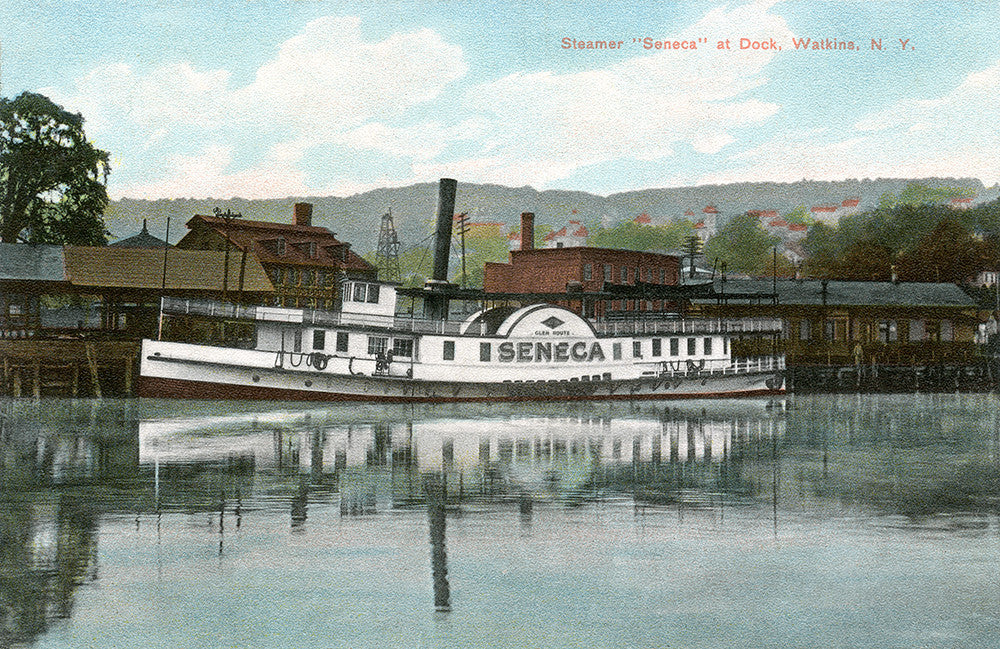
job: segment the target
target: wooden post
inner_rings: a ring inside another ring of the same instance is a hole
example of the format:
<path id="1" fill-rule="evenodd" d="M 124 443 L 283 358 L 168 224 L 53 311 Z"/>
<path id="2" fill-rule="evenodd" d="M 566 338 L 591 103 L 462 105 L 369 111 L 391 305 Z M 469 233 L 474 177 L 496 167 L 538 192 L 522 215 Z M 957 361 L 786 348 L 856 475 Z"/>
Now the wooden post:
<path id="1" fill-rule="evenodd" d="M 93 386 L 94 396 L 100 400 L 102 397 L 99 379 L 97 362 L 94 356 L 91 343 L 86 343 L 85 349 Z"/>
<path id="2" fill-rule="evenodd" d="M 9 359 L 5 356 L 3 359 L 3 380 L 2 389 L 0 389 L 0 393 L 6 393 L 8 389 L 10 382 L 10 374 Z"/>
<path id="3" fill-rule="evenodd" d="M 33 361 L 32 368 L 32 392 L 34 400 L 39 400 L 41 395 L 40 374 L 40 361 L 36 359 Z"/>
<path id="4" fill-rule="evenodd" d="M 13 387 L 12 385 L 13 397 L 18 398 L 22 397 L 21 389 L 22 387 L 20 370 L 17 366 L 12 369 Z"/>
<path id="5" fill-rule="evenodd" d="M 71 376 L 72 384 L 72 394 L 73 398 L 78 398 L 79 394 L 79 366 L 78 362 L 74 362 L 72 366 L 72 378 Z"/>
<path id="6" fill-rule="evenodd" d="M 133 381 L 133 372 L 134 356 L 126 356 L 125 361 L 125 373 L 124 371 L 125 392 L 126 396 L 133 396 L 133 391 L 132 387 Z"/>

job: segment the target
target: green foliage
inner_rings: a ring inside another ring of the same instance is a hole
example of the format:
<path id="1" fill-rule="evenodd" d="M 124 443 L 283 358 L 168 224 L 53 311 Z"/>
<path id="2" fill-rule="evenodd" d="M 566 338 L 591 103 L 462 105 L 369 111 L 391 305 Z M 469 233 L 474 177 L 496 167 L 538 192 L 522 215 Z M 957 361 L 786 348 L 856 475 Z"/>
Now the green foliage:
<path id="1" fill-rule="evenodd" d="M 106 183 L 110 169 L 108 153 L 94 147 L 85 136 L 82 116 L 68 112 L 42 95 L 25 92 L 14 99 L 0 98 L 0 241 L 61 244 L 98 245 L 106 243 L 108 234 L 102 216 L 108 202 Z"/>
<path id="2" fill-rule="evenodd" d="M 867 279 L 888 280 L 895 269 L 897 278 L 903 281 L 942 281 L 961 282 L 976 275 L 980 270 L 996 267 L 997 255 L 989 230 L 982 227 L 985 222 L 997 223 L 994 205 L 962 211 L 931 203 L 915 204 L 900 202 L 890 207 L 881 206 L 874 211 L 845 217 L 836 228 L 820 224 L 813 226 L 803 244 L 808 256 L 805 269 L 812 276 L 842 279 Z M 984 232 L 988 235 L 984 241 L 976 232 Z"/>
<path id="3" fill-rule="evenodd" d="M 509 244 L 507 238 L 502 235 L 473 229 L 466 237 L 466 255 L 465 266 L 467 275 L 464 282 L 465 286 L 472 288 L 479 288 L 483 287 L 485 263 L 490 262 L 506 262 L 508 258 Z M 463 284 L 460 269 L 457 278 L 455 283 Z M 536 233 L 536 241 L 540 240 Z"/>
<path id="4" fill-rule="evenodd" d="M 745 213 L 733 218 L 724 226 L 705 245 L 704 253 L 706 260 L 713 264 L 716 260 L 725 263 L 728 271 L 757 276 L 768 275 L 773 264 L 772 251 L 779 241 L 778 237 L 769 236 L 760 225 L 758 218 Z"/>
<path id="5" fill-rule="evenodd" d="M 921 183 L 912 182 L 908 184 L 897 197 L 887 192 L 880 197 L 879 209 L 890 209 L 905 205 L 910 206 L 933 205 L 943 203 L 953 198 L 973 196 L 975 192 L 971 189 L 959 187 L 930 187 Z"/>
<path id="6" fill-rule="evenodd" d="M 804 225 L 812 225 L 814 221 L 805 205 L 800 205 L 782 216 L 785 221 L 791 224 Z"/>
<path id="7" fill-rule="evenodd" d="M 422 246 L 417 246 L 403 250 L 400 255 L 400 264 L 403 286 L 409 288 L 422 287 L 432 274 L 434 253 L 430 247 Z"/>
<path id="8" fill-rule="evenodd" d="M 693 233 L 693 225 L 688 220 L 678 220 L 664 226 L 640 225 L 631 221 L 627 221 L 610 228 L 597 227 L 588 238 L 588 246 L 594 247 L 613 248 L 641 251 L 666 250 L 679 248 L 683 243 L 686 237 Z"/>

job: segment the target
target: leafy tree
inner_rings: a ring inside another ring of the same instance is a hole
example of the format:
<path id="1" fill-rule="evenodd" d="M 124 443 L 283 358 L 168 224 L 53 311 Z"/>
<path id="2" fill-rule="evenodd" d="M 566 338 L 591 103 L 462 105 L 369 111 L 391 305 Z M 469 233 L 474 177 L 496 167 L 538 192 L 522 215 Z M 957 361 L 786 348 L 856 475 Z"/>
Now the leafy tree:
<path id="1" fill-rule="evenodd" d="M 679 220 L 664 226 L 641 225 L 631 221 L 626 221 L 610 228 L 597 227 L 588 239 L 588 245 L 594 247 L 616 248 L 640 251 L 663 250 L 675 249 L 681 247 L 686 237 L 693 233 L 691 221 Z"/>
<path id="2" fill-rule="evenodd" d="M 900 279 L 918 281 L 937 281 L 962 282 L 974 276 L 988 264 L 989 257 L 982 242 L 978 240 L 954 218 L 943 218 L 933 230 L 925 234 L 913 250 L 900 256 L 898 270 Z"/>
<path id="3" fill-rule="evenodd" d="M 106 184 L 110 169 L 108 153 L 93 146 L 85 136 L 82 116 L 67 111 L 42 95 L 26 92 L 13 99 L 0 98 L 0 241 L 88 245 L 106 244 L 108 234 L 102 215 L 108 203 Z"/>
<path id="4" fill-rule="evenodd" d="M 812 225 L 814 221 L 805 205 L 799 205 L 782 217 L 787 223 L 801 225 Z"/>
<path id="5" fill-rule="evenodd" d="M 887 192 L 880 197 L 879 207 L 884 209 L 896 207 L 902 205 L 916 206 L 923 205 L 940 204 L 952 198 L 974 196 L 976 191 L 962 187 L 930 187 L 922 183 L 910 182 L 897 196 Z"/>
<path id="6" fill-rule="evenodd" d="M 772 265 L 772 249 L 779 241 L 778 237 L 769 236 L 760 225 L 757 217 L 744 213 L 733 218 L 724 226 L 705 245 L 704 253 L 706 260 L 725 262 L 729 271 L 757 275 L 766 275 Z"/>

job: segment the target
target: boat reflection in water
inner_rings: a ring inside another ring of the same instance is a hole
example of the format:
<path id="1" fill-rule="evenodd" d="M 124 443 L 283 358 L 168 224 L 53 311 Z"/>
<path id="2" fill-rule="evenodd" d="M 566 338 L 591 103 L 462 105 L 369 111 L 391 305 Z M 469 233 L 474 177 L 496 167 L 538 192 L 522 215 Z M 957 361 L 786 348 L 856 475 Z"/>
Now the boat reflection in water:
<path id="1" fill-rule="evenodd" d="M 665 542 L 680 556 L 698 557 L 707 542 L 723 555 L 731 550 L 714 535 L 736 534 L 736 545 L 817 528 L 821 536 L 832 534 L 829 521 L 852 520 L 871 529 L 990 535 L 1000 481 L 1000 423 L 993 397 L 918 397 L 801 397 L 771 400 L 696 401 L 673 404 L 594 403 L 541 405 L 365 406 L 255 410 L 261 405 L 142 401 L 0 402 L 0 539 L 0 647 L 34 642 L 51 630 L 54 621 L 74 619 L 81 587 L 99 578 L 98 556 L 109 553 L 141 574 L 155 566 L 148 588 L 169 582 L 163 563 L 188 571 L 207 570 L 193 549 L 209 546 L 216 562 L 240 561 L 249 588 L 287 560 L 282 578 L 311 580 L 318 571 L 327 580 L 303 581 L 302 592 L 324 592 L 324 610 L 336 611 L 362 595 L 370 603 L 404 596 L 387 586 L 365 596 L 335 583 L 346 578 L 317 557 L 346 562 L 355 578 L 408 585 L 425 610 L 473 609 L 470 570 L 482 581 L 501 553 L 518 544 L 537 561 L 545 561 L 544 542 L 582 554 L 613 552 L 622 524 L 670 530 L 649 552 L 660 558 Z M 625 569 L 630 585 L 656 594 L 662 583 Z M 595 564 L 575 578 L 595 580 L 624 578 Z M 927 554 L 944 562 L 951 545 Z M 359 567 L 352 562 L 368 553 L 377 558 Z M 106 558 L 104 573 L 124 570 Z M 466 580 L 465 589 L 453 589 L 456 573 Z M 252 561 L 254 547 L 266 548 L 264 557 Z M 850 530 L 838 532 L 851 543 L 858 542 Z M 729 561 L 753 561 L 738 552 Z"/>
<path id="2" fill-rule="evenodd" d="M 270 493 L 287 490 L 292 529 L 301 529 L 307 520 L 309 501 L 324 503 L 338 500 L 341 516 L 361 516 L 401 509 L 426 506 L 430 536 L 435 608 L 441 612 L 451 609 L 446 554 L 446 514 L 517 508 L 524 524 L 529 524 L 537 501 L 571 505 L 626 496 L 635 500 L 636 506 L 724 507 L 727 502 L 753 497 L 755 489 L 737 467 L 748 449 L 781 436 L 784 428 L 784 401 L 700 402 L 678 408 L 613 404 L 600 407 L 579 406 L 574 416 L 548 416 L 507 408 L 495 418 L 486 413 L 474 418 L 459 407 L 447 417 L 434 417 L 436 410 L 378 409 L 378 420 L 355 415 L 343 422 L 343 410 L 264 413 L 189 420 L 144 421 L 139 423 L 139 462 L 153 468 L 157 508 L 177 506 L 177 468 L 221 471 L 227 478 L 220 494 L 219 529 L 223 530 L 227 500 L 237 499 L 236 507 L 244 511 L 250 476 L 264 477 Z"/>

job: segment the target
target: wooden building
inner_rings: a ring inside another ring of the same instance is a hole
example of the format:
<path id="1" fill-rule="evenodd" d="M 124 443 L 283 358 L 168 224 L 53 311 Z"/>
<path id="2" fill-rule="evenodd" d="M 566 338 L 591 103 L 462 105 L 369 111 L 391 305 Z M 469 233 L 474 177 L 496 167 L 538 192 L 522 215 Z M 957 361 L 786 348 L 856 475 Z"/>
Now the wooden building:
<path id="1" fill-rule="evenodd" d="M 178 248 L 192 250 L 213 250 L 225 253 L 231 264 L 239 265 L 244 257 L 255 259 L 263 266 L 276 290 L 269 303 L 276 306 L 299 307 L 333 310 L 339 308 L 339 288 L 344 279 L 377 279 L 377 269 L 351 250 L 350 244 L 337 239 L 335 234 L 326 228 L 312 226 L 312 204 L 296 203 L 294 209 L 293 222 L 289 224 L 250 220 L 228 213 L 218 213 L 212 216 L 196 215 L 186 223 L 190 230 L 177 244 Z"/>
<path id="2" fill-rule="evenodd" d="M 719 317 L 767 315 L 781 317 L 784 322 L 781 346 L 789 365 L 855 365 L 860 363 L 905 364 L 937 362 L 970 363 L 977 355 L 975 339 L 979 319 L 976 302 L 955 284 L 941 283 L 778 279 L 774 280 L 732 280 L 716 286 L 724 289 L 725 300 L 705 300 L 697 306 L 703 313 Z M 773 293 L 777 296 L 772 300 L 758 297 Z"/>
<path id="3" fill-rule="evenodd" d="M 241 295 L 249 302 L 263 303 L 274 291 L 261 265 L 253 259 L 226 267 L 223 252 L 119 247 L 83 247 L 0 243 L 0 360 L 3 372 L 0 393 L 14 396 L 52 394 L 71 396 L 131 393 L 140 339 L 158 335 L 160 297 L 221 299 L 228 285 L 234 298 Z M 204 334 L 224 337 L 232 335 L 223 324 L 222 329 Z"/>

